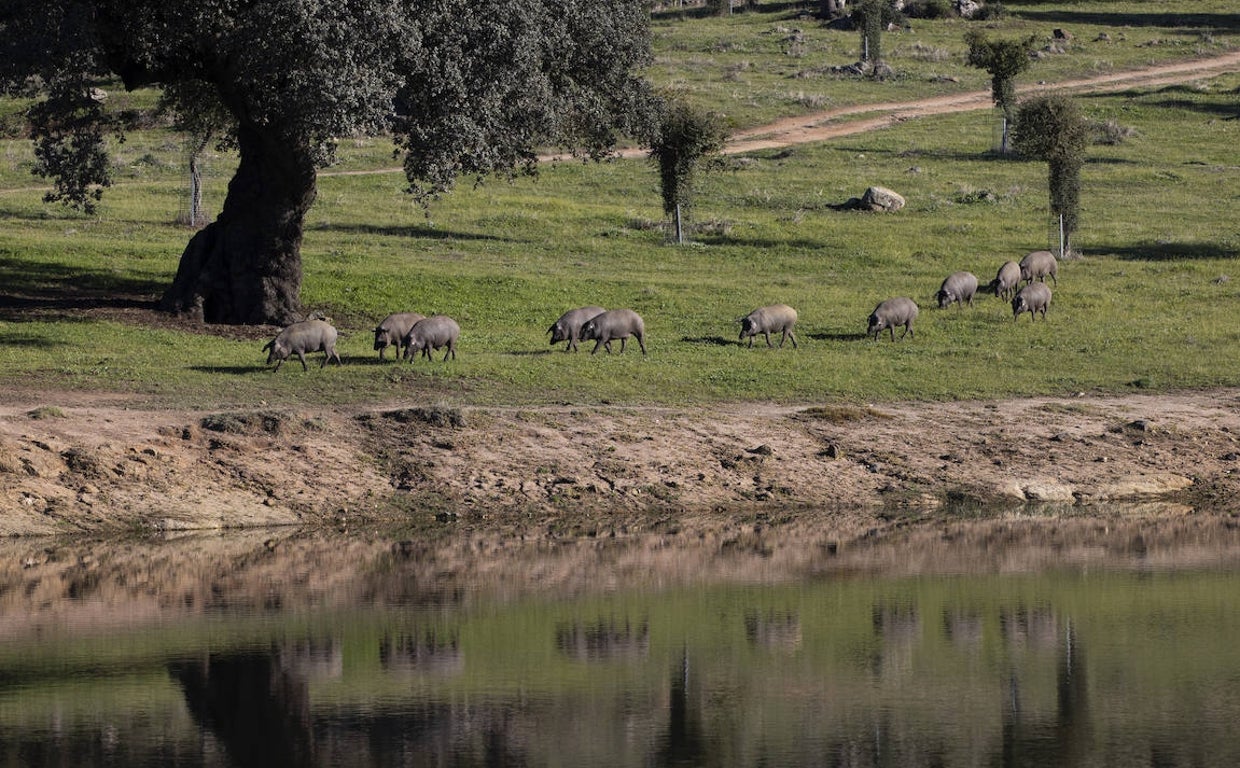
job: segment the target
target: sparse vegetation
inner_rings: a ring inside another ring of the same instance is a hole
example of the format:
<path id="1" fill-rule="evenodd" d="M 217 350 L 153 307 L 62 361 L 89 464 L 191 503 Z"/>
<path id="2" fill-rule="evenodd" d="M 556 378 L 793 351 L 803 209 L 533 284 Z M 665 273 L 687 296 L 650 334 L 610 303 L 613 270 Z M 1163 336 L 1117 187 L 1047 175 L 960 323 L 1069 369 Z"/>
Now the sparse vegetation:
<path id="1" fill-rule="evenodd" d="M 63 418 L 67 415 L 61 408 L 54 406 L 41 406 L 31 410 L 26 415 L 33 420 L 40 420 L 54 418 Z"/>
<path id="2" fill-rule="evenodd" d="M 800 417 L 835 424 L 840 424 L 870 419 L 890 419 L 891 415 L 868 406 L 837 405 L 817 406 L 798 411 Z"/>

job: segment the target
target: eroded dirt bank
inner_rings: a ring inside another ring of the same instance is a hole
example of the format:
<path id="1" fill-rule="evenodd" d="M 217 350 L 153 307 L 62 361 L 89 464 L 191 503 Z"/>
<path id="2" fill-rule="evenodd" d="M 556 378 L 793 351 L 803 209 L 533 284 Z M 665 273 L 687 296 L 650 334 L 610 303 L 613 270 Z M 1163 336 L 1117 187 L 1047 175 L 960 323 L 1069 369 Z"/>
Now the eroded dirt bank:
<path id="1" fill-rule="evenodd" d="M 489 527 L 554 525 L 589 533 L 634 528 L 673 512 L 686 518 L 771 513 L 795 507 L 831 510 L 840 529 L 862 529 L 893 514 L 920 516 L 949 504 L 973 501 L 1017 506 L 1031 501 L 1077 506 L 1112 500 L 1158 500 L 1187 508 L 1212 501 L 1226 503 L 1240 487 L 1240 390 L 1218 390 L 1160 395 L 1088 396 L 983 402 L 812 406 L 742 405 L 678 409 L 645 407 L 427 408 L 400 406 L 223 412 L 133 409 L 121 401 L 68 395 L 40 401 L 14 399 L 0 409 L 0 535 L 27 535 L 126 529 L 166 530 L 312 523 L 351 524 L 371 519 L 406 520 L 418 524 Z"/>

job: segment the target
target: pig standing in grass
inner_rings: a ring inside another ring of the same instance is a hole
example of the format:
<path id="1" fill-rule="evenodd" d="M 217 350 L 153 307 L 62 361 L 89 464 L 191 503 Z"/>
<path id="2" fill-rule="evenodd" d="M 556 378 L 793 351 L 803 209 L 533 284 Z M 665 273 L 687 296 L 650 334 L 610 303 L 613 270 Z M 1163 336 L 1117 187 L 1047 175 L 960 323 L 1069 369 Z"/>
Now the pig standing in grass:
<path id="1" fill-rule="evenodd" d="M 988 285 L 988 289 L 997 297 L 1007 300 L 1014 298 L 1018 286 L 1022 278 L 1022 272 L 1020 266 L 1016 262 L 1008 260 L 999 269 L 994 280 Z"/>
<path id="2" fill-rule="evenodd" d="M 414 324 L 404 339 L 404 359 L 412 360 L 419 352 L 428 360 L 432 359 L 432 351 L 447 347 L 443 361 L 456 358 L 456 347 L 460 331 L 458 323 L 446 315 L 436 315 L 421 320 Z"/>
<path id="3" fill-rule="evenodd" d="M 1043 283 L 1031 283 L 1020 289 L 1012 302 L 1014 321 L 1016 321 L 1023 312 L 1030 312 L 1032 321 L 1036 321 L 1036 313 L 1040 311 L 1044 320 L 1052 297 L 1052 291 Z"/>
<path id="4" fill-rule="evenodd" d="M 342 362 L 335 348 L 338 335 L 337 331 L 330 323 L 320 319 L 314 319 L 291 324 L 282 330 L 273 340 L 263 347 L 263 351 L 270 350 L 266 364 L 277 362 L 274 370 L 278 371 L 284 360 L 295 354 L 300 360 L 304 370 L 308 370 L 306 365 L 305 354 L 309 352 L 322 351 L 325 355 L 320 367 L 325 367 L 329 359 L 334 359 L 339 366 Z"/>
<path id="5" fill-rule="evenodd" d="M 943 282 L 936 296 L 940 308 L 944 309 L 954 303 L 959 307 L 966 303 L 973 307 L 973 299 L 978 286 L 978 279 L 971 272 L 961 271 L 949 275 Z"/>
<path id="6" fill-rule="evenodd" d="M 786 339 L 791 339 L 793 347 L 797 349 L 797 342 L 793 330 L 798 318 L 796 310 L 788 305 L 778 304 L 755 309 L 745 317 L 739 320 L 741 325 L 739 339 L 743 341 L 748 338 L 748 346 L 752 348 L 754 335 L 763 334 L 768 347 L 772 347 L 770 333 L 781 332 L 780 349 Z"/>
<path id="7" fill-rule="evenodd" d="M 1029 284 L 1036 280 L 1044 283 L 1047 276 L 1050 276 L 1057 287 L 1057 261 L 1053 254 L 1048 251 L 1035 251 L 1026 255 L 1020 262 L 1021 278 Z"/>
<path id="8" fill-rule="evenodd" d="M 902 339 L 907 335 L 913 335 L 913 323 L 918 314 L 919 308 L 912 299 L 905 297 L 899 297 L 882 301 L 869 316 L 867 334 L 877 339 L 882 330 L 889 329 L 891 336 L 891 340 L 895 341 L 894 328 L 903 325 L 905 329 L 900 338 Z"/>
<path id="9" fill-rule="evenodd" d="M 404 340 L 415 323 L 426 317 L 420 313 L 395 313 L 386 317 L 375 329 L 374 349 L 379 352 L 380 361 L 384 359 L 386 347 L 396 346 L 396 359 L 400 359 L 403 349 Z"/>
<path id="10" fill-rule="evenodd" d="M 581 328 L 584 323 L 592 318 L 605 312 L 604 308 L 596 306 L 589 306 L 567 311 L 547 331 L 551 335 L 550 344 L 554 345 L 562 341 L 568 341 L 564 351 L 577 351 Z"/>
<path id="11" fill-rule="evenodd" d="M 600 346 L 606 347 L 607 353 L 611 354 L 611 341 L 618 338 L 621 342 L 621 353 L 624 352 L 627 339 L 630 335 L 636 337 L 644 356 L 647 352 L 644 343 L 644 323 L 641 317 L 631 309 L 618 309 L 605 312 L 590 319 L 583 324 L 580 334 L 581 340 L 597 340 L 591 354 L 595 354 Z"/>

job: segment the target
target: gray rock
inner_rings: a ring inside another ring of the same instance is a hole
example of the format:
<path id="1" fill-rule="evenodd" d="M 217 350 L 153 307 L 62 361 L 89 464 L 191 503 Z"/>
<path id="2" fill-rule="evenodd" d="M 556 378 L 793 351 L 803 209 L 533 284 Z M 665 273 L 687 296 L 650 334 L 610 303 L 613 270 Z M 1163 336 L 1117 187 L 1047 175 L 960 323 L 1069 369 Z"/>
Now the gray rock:
<path id="1" fill-rule="evenodd" d="M 966 19 L 971 19 L 982 9 L 982 3 L 977 0 L 955 0 L 954 6 L 959 16 Z"/>
<path id="2" fill-rule="evenodd" d="M 894 212 L 903 208 L 906 203 L 905 197 L 887 188 L 878 186 L 870 186 L 864 193 L 860 201 L 860 208 L 877 212 Z"/>

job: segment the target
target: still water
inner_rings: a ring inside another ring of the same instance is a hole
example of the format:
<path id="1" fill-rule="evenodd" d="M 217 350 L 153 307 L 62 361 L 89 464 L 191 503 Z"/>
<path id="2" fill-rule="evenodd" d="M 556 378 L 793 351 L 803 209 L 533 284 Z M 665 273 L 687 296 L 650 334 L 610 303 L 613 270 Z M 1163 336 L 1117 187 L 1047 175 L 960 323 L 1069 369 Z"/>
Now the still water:
<path id="1" fill-rule="evenodd" d="M 1240 539 L 1234 518 L 1188 516 L 1061 520 L 1010 518 L 899 528 L 844 543 L 816 525 L 752 526 L 600 538 L 508 539 L 461 533 L 426 543 L 375 534 L 332 535 L 287 531 L 119 541 L 25 541 L 0 543 L 0 765 L 355 766 L 1240 766 Z"/>

